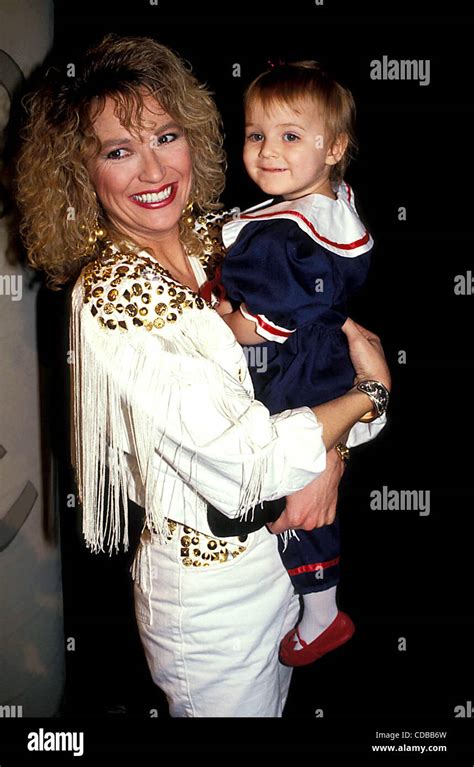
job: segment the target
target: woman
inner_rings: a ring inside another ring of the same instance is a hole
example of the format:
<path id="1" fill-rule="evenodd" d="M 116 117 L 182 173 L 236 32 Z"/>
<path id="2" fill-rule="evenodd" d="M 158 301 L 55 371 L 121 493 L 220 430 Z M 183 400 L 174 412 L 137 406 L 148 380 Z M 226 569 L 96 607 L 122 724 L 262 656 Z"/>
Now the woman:
<path id="1" fill-rule="evenodd" d="M 326 467 L 326 453 L 372 408 L 377 419 L 352 429 L 348 445 L 367 440 L 382 428 L 390 377 L 378 339 L 348 320 L 347 331 L 358 379 L 373 379 L 372 394 L 355 388 L 336 401 L 271 416 L 254 398 L 242 349 L 212 306 L 199 295 L 199 288 L 211 277 L 221 249 L 207 216 L 195 220 L 189 214 L 192 204 L 201 211 L 214 211 L 224 183 L 220 120 L 209 94 L 174 53 L 150 39 L 108 36 L 87 55 L 76 79 L 59 85 L 51 75 L 42 89 L 27 100 L 28 117 L 18 169 L 18 197 L 23 213 L 23 232 L 32 265 L 45 270 L 53 288 L 76 278 L 71 309 L 71 348 L 73 352 L 74 456 L 86 543 L 94 551 L 128 546 L 127 519 L 120 516 L 128 497 L 145 509 L 145 525 L 132 567 L 137 623 L 152 677 L 167 695 L 172 716 L 281 716 L 292 672 L 278 662 L 278 641 L 296 622 L 299 604 L 278 556 L 276 537 L 266 528 L 224 540 L 214 537 L 207 518 L 208 503 L 230 518 L 247 519 L 259 502 L 292 495 L 274 530 L 316 525 L 308 498 L 325 498 L 325 513 L 332 513 L 340 470 L 334 467 L 319 489 L 314 481 Z M 300 490 L 303 512 L 291 513 Z"/>

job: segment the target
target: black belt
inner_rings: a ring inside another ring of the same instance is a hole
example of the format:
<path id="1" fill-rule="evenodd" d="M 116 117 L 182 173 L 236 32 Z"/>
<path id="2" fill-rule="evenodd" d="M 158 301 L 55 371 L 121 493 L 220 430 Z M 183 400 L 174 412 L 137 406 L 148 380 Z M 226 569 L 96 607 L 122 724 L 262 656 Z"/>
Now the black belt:
<path id="1" fill-rule="evenodd" d="M 229 537 L 246 535 L 259 529 L 269 522 L 273 522 L 280 516 L 284 509 L 286 504 L 285 497 L 271 501 L 266 501 L 254 507 L 248 513 L 248 521 L 244 521 L 239 519 L 229 518 L 210 504 L 207 505 L 208 524 L 214 536 L 224 539 Z"/>

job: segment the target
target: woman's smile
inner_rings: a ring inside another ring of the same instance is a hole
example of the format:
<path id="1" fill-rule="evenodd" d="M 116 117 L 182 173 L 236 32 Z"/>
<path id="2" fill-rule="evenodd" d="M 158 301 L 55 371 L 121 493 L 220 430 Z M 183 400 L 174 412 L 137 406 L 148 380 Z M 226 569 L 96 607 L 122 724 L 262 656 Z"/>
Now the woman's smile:
<path id="1" fill-rule="evenodd" d="M 168 205 L 175 199 L 178 189 L 178 183 L 176 182 L 153 190 L 147 190 L 130 196 L 130 199 L 136 204 L 142 207 L 154 209 Z"/>

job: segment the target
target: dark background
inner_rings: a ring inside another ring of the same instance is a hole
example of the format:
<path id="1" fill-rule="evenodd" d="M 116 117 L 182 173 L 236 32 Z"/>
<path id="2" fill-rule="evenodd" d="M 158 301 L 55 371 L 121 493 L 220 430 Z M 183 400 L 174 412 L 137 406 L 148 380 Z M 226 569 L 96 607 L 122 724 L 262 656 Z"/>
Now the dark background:
<path id="1" fill-rule="evenodd" d="M 263 199 L 258 189 L 246 179 L 241 160 L 243 88 L 273 59 L 317 59 L 354 93 L 358 111 L 359 157 L 345 176 L 354 188 L 359 210 L 376 242 L 369 282 L 352 306 L 352 316 L 381 335 L 393 375 L 393 390 L 388 427 L 377 442 L 354 451 L 341 491 L 343 570 L 338 602 L 355 620 L 358 632 L 349 644 L 309 667 L 296 670 L 285 717 L 303 720 L 298 726 L 307 731 L 316 709 L 323 709 L 325 720 L 393 721 L 402 715 L 406 724 L 422 719 L 454 721 L 454 708 L 474 698 L 471 657 L 474 635 L 472 592 L 472 513 L 473 509 L 472 412 L 473 364 L 471 321 L 474 296 L 454 294 L 454 276 L 473 268 L 472 143 L 473 88 L 472 42 L 474 17 L 456 16 L 456 4 L 450 4 L 448 17 L 430 15 L 430 4 L 397 3 L 397 16 L 381 15 L 377 4 L 291 2 L 285 15 L 279 15 L 273 3 L 184 5 L 160 0 L 158 8 L 143 0 L 126 6 L 97 0 L 93 3 L 56 2 L 55 51 L 68 62 L 106 32 L 153 36 L 190 61 L 199 79 L 211 86 L 224 120 L 229 166 L 224 203 L 245 208 Z M 53 354 L 50 345 L 42 363 L 52 371 L 56 432 L 67 637 L 75 637 L 76 651 L 67 652 L 68 680 L 63 716 L 148 718 L 151 707 L 167 717 L 166 703 L 150 679 L 134 622 L 128 554 L 113 558 L 88 553 L 81 540 L 79 512 L 66 508 L 66 495 L 75 491 L 67 459 L 67 381 L 60 375 L 64 355 L 60 339 Z M 371 81 L 370 61 L 383 58 L 431 60 L 430 85 L 424 86 L 415 81 Z M 431 491 L 431 513 L 426 517 L 414 511 L 371 511 L 370 491 L 382 488 Z M 44 312 L 53 312 L 66 327 L 65 294 L 56 295 L 43 293 Z M 407 207 L 407 221 L 398 221 L 398 207 Z M 241 64 L 241 79 L 231 76 L 234 63 Z M 406 351 L 406 364 L 398 364 L 398 351 Z M 406 638 L 406 652 L 397 649 L 400 637 Z M 138 535 L 140 512 L 133 510 Z"/>

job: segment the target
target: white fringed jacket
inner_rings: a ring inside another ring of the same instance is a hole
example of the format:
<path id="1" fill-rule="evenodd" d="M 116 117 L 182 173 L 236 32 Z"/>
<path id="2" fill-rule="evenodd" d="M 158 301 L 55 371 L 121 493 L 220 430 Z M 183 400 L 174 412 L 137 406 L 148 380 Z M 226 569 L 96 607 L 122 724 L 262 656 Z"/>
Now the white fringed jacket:
<path id="1" fill-rule="evenodd" d="M 254 397 L 245 357 L 233 334 L 211 305 L 174 279 L 146 252 L 120 253 L 115 245 L 108 245 L 101 258 L 84 267 L 72 292 L 70 347 L 73 351 L 72 387 L 73 417 L 73 462 L 83 514 L 83 531 L 87 546 L 96 552 L 118 550 L 120 542 L 128 549 L 127 513 L 121 530 L 120 500 L 127 510 L 127 497 L 145 509 L 145 526 L 161 543 L 166 541 L 165 524 L 169 518 L 212 536 L 207 520 L 207 500 L 229 517 L 244 517 L 256 503 L 294 493 L 324 470 L 326 459 L 321 427 L 309 406 L 272 416 Z M 369 424 L 356 424 L 348 442 L 350 447 L 372 438 L 383 428 L 385 418 Z M 200 285 L 207 277 L 197 257 L 190 259 Z"/>

